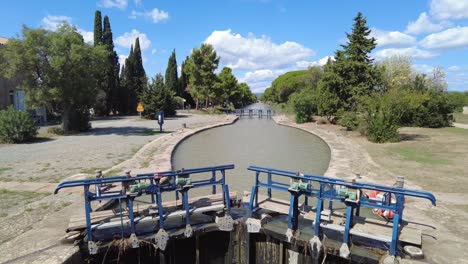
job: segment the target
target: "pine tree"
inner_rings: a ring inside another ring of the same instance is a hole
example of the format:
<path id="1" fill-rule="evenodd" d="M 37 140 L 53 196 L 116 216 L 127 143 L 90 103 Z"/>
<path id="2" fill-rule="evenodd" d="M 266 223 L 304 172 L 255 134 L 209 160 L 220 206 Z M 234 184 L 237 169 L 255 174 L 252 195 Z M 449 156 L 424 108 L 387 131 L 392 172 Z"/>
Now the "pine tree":
<path id="1" fill-rule="evenodd" d="M 169 58 L 168 63 L 166 70 L 165 77 L 165 82 L 166 88 L 173 91 L 177 96 L 181 96 L 182 94 L 179 87 L 178 80 L 177 66 L 176 55 L 175 50 L 174 50 Z"/>
<path id="2" fill-rule="evenodd" d="M 151 85 L 144 89 L 142 95 L 142 103 L 144 107 L 145 111 L 142 113 L 145 118 L 155 119 L 158 111 L 164 111 L 165 116 L 171 116 L 175 115 L 175 104 L 174 97 L 175 93 L 167 87 L 165 86 L 164 81 L 162 74 L 158 73 L 152 81 Z"/>
<path id="3" fill-rule="evenodd" d="M 328 96 L 326 98 L 333 98 L 333 109 L 341 109 L 347 111 L 357 111 L 357 103 L 360 97 L 371 94 L 374 90 L 378 82 L 377 74 L 372 60 L 369 55 L 376 46 L 376 40 L 369 37 L 371 31 L 366 25 L 367 22 L 360 12 L 355 18 L 352 33 L 347 35 L 348 41 L 346 45 L 342 45 L 343 49 L 335 51 L 335 61 L 327 63 L 324 77 L 320 84 L 321 93 Z M 328 115 L 332 114 L 328 111 Z"/>
<path id="4" fill-rule="evenodd" d="M 95 11 L 94 30 L 94 46 L 100 45 L 102 42 L 102 21 L 101 12 L 98 10 Z"/>

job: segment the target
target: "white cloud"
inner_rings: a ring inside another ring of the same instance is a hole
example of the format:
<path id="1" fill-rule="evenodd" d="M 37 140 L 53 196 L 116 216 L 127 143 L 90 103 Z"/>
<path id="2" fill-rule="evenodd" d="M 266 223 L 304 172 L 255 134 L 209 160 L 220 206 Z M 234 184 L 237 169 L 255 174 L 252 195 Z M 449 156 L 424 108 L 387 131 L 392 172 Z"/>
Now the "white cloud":
<path id="1" fill-rule="evenodd" d="M 233 33 L 229 30 L 222 31 L 213 31 L 209 37 L 204 42 L 213 45 L 218 55 L 221 57 L 221 63 L 233 69 L 243 69 L 254 70 L 266 68 L 279 68 L 294 64 L 298 61 L 307 59 L 316 53 L 312 50 L 298 43 L 289 41 L 279 44 L 273 43 L 269 37 L 264 36 L 257 38 L 251 33 L 246 37 Z"/>
<path id="2" fill-rule="evenodd" d="M 435 18 L 440 20 L 445 19 L 459 19 L 468 18 L 468 1 L 464 0 L 432 0 L 430 7 L 430 14 Z"/>
<path id="3" fill-rule="evenodd" d="M 457 72 L 462 70 L 463 69 L 459 66 L 451 66 L 447 68 L 447 71 L 453 72 Z"/>
<path id="4" fill-rule="evenodd" d="M 67 16 L 54 16 L 48 15 L 42 19 L 40 24 L 42 28 L 46 29 L 47 30 L 53 31 L 57 30 L 58 26 L 59 26 L 64 23 L 68 23 L 68 24 L 72 25 L 72 18 Z M 76 27 L 78 32 L 83 36 L 84 42 L 89 44 L 93 44 L 94 38 L 94 33 L 75 26 Z"/>
<path id="5" fill-rule="evenodd" d="M 127 57 L 127 56 L 119 54 L 118 57 L 119 62 L 121 67 L 125 65 L 125 61 Z"/>
<path id="6" fill-rule="evenodd" d="M 334 57 L 330 56 L 326 56 L 321 59 L 320 60 L 311 62 L 307 61 L 300 61 L 296 62 L 296 66 L 301 69 L 306 69 L 310 67 L 317 66 L 321 66 L 325 65 L 328 61 L 330 58 L 333 62 L 334 61 Z"/>
<path id="7" fill-rule="evenodd" d="M 158 23 L 162 21 L 170 19 L 169 18 L 169 13 L 165 11 L 155 8 L 151 11 L 147 12 L 138 12 L 134 10 L 132 11 L 130 16 L 128 17 L 135 19 L 138 17 L 144 17 L 150 19 L 155 23 Z"/>
<path id="8" fill-rule="evenodd" d="M 41 20 L 41 27 L 47 30 L 54 31 L 55 31 L 60 24 L 66 23 L 71 24 L 72 19 L 70 18 L 72 17 L 64 16 L 54 16 L 48 15 Z"/>
<path id="9" fill-rule="evenodd" d="M 413 64 L 412 67 L 414 70 L 420 73 L 427 74 L 431 74 L 433 72 L 434 68 L 435 67 L 425 64 Z"/>
<path id="10" fill-rule="evenodd" d="M 404 56 L 410 57 L 416 59 L 426 59 L 434 57 L 438 55 L 439 54 L 429 51 L 420 49 L 416 47 L 410 47 L 408 48 L 395 48 L 383 49 L 376 52 L 374 57 L 378 60 L 380 60 L 391 57 L 395 55 Z"/>
<path id="11" fill-rule="evenodd" d="M 126 8 L 128 4 L 128 0 L 102 0 L 100 4 L 102 6 L 106 8 L 111 8 L 115 7 L 121 9 L 126 9 Z"/>
<path id="12" fill-rule="evenodd" d="M 370 35 L 376 39 L 378 47 L 382 47 L 391 45 L 396 46 L 408 46 L 412 45 L 417 41 L 414 37 L 398 31 L 387 31 L 379 30 L 373 27 Z"/>
<path id="13" fill-rule="evenodd" d="M 468 47 L 468 27 L 454 27 L 456 28 L 451 28 L 438 33 L 434 33 L 425 37 L 420 43 L 424 47 L 430 49 L 447 49 L 464 47 Z"/>
<path id="14" fill-rule="evenodd" d="M 94 32 L 86 31 L 82 29 L 78 29 L 78 31 L 83 37 L 85 43 L 92 44 L 94 43 Z"/>
<path id="15" fill-rule="evenodd" d="M 130 48 L 131 46 L 135 44 L 135 40 L 138 36 L 139 38 L 140 46 L 141 50 L 145 50 L 149 48 L 151 44 L 151 42 L 148 38 L 146 34 L 142 33 L 135 29 L 134 28 L 131 32 L 127 32 L 123 35 L 116 38 L 115 41 L 116 45 L 126 48 Z"/>
<path id="16" fill-rule="evenodd" d="M 151 52 L 152 55 L 156 54 L 157 50 L 156 49 L 152 49 Z"/>
<path id="17" fill-rule="evenodd" d="M 405 33 L 417 35 L 426 33 L 430 33 L 439 31 L 450 25 L 450 23 L 445 21 L 438 23 L 432 23 L 429 18 L 429 17 L 426 12 L 422 12 L 424 13 L 421 13 L 417 20 L 413 22 L 410 22 L 407 27 Z"/>

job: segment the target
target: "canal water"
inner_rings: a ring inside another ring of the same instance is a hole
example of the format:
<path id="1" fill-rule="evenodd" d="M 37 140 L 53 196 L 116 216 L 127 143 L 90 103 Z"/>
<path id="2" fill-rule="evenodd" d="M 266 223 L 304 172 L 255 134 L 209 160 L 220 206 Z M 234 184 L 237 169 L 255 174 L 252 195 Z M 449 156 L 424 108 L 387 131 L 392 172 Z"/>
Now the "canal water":
<path id="1" fill-rule="evenodd" d="M 328 167 L 330 159 L 330 150 L 327 144 L 317 136 L 298 129 L 278 125 L 270 118 L 264 117 L 241 117 L 241 118 L 233 124 L 203 131 L 192 136 L 181 142 L 177 147 L 172 157 L 173 169 L 190 168 L 230 164 L 235 164 L 236 169 L 227 171 L 227 180 L 230 190 L 241 191 L 250 191 L 254 181 L 254 172 L 246 171 L 248 166 L 253 165 L 318 175 L 323 175 Z M 267 108 L 262 103 L 256 103 L 245 109 L 263 109 L 265 114 Z M 278 195 L 278 197 L 289 197 L 287 193 Z"/>

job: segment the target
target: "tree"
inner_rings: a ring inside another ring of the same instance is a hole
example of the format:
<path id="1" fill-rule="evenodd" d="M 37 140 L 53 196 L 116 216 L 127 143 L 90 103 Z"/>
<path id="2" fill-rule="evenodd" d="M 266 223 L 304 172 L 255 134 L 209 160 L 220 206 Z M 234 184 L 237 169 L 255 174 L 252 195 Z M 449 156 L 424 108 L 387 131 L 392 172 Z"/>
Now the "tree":
<path id="1" fill-rule="evenodd" d="M 23 80 L 20 86 L 26 93 L 26 102 L 28 106 L 35 107 L 44 105 L 52 112 L 56 112 L 62 115 L 62 125 L 65 132 L 73 130 L 81 131 L 89 129 L 89 109 L 93 104 L 97 91 L 97 76 L 105 61 L 107 51 L 99 46 L 95 47 L 85 44 L 82 37 L 75 28 L 67 24 L 63 24 L 54 32 L 39 29 L 35 30 L 24 27 L 21 40 L 17 39 L 12 39 L 5 48 L 0 51 L 5 59 L 0 62 L 0 67 L 2 74 L 10 78 L 17 76 L 23 76 Z"/>
<path id="2" fill-rule="evenodd" d="M 232 70 L 228 67 L 224 67 L 221 72 L 217 76 L 217 82 L 214 84 L 213 91 L 214 104 L 223 104 L 227 101 L 228 104 L 233 98 L 238 91 L 237 87 L 238 83 L 236 77 L 232 74 Z"/>
<path id="3" fill-rule="evenodd" d="M 115 114 L 120 104 L 118 95 L 119 85 L 119 77 L 120 65 L 117 54 L 114 49 L 113 36 L 110 24 L 109 17 L 106 15 L 104 18 L 104 27 L 102 41 L 105 47 L 108 52 L 107 63 L 105 71 L 105 83 L 104 88 L 106 92 L 106 116 L 111 112 Z"/>
<path id="4" fill-rule="evenodd" d="M 139 101 L 142 93 L 147 87 L 147 79 L 145 71 L 143 65 L 140 46 L 139 42 L 139 38 L 136 37 L 135 46 L 131 45 L 130 53 L 125 62 L 125 75 L 124 77 L 125 81 L 123 84 L 125 89 L 120 89 L 126 91 L 127 96 L 125 113 L 136 113 L 136 108 Z"/>
<path id="5" fill-rule="evenodd" d="M 194 49 L 190 57 L 186 62 L 185 69 L 189 79 L 188 91 L 195 100 L 196 104 L 196 109 L 199 109 L 199 105 L 200 101 L 205 101 L 205 107 L 208 107 L 208 103 L 210 98 L 210 93 L 216 80 L 216 76 L 214 72 L 217 68 L 219 63 L 219 58 L 216 53 L 216 52 L 210 44 L 203 43 L 199 49 Z"/>
<path id="6" fill-rule="evenodd" d="M 186 74 L 187 71 L 185 65 L 186 65 L 186 61 L 190 58 L 187 56 L 185 60 L 185 61 L 182 62 L 181 69 L 181 75 L 179 79 L 179 87 L 180 85 L 179 91 L 181 92 L 181 96 L 186 102 L 187 105 L 188 103 L 191 107 L 195 107 L 195 103 L 192 97 L 188 91 L 188 83 L 189 79 L 187 73 Z"/>
<path id="7" fill-rule="evenodd" d="M 98 10 L 95 11 L 94 30 L 94 45 L 96 46 L 101 44 L 102 42 L 103 33 L 102 30 L 102 21 L 101 12 Z"/>
<path id="8" fill-rule="evenodd" d="M 347 35 L 348 41 L 346 45 L 342 45 L 343 50 L 337 50 L 335 54 L 335 61 L 328 64 L 327 69 L 328 74 L 326 73 L 323 80 L 323 86 L 339 98 L 339 107 L 346 111 L 356 111 L 357 107 L 357 102 L 361 96 L 370 95 L 378 83 L 378 76 L 373 65 L 373 60 L 369 55 L 376 46 L 376 39 L 369 37 L 371 32 L 366 24 L 367 22 L 360 12 L 355 18 L 352 33 Z"/>
<path id="9" fill-rule="evenodd" d="M 171 90 L 178 96 L 182 96 L 182 95 L 179 84 L 178 83 L 178 76 L 177 67 L 176 54 L 174 49 L 172 53 L 169 58 L 168 63 L 166 70 L 165 77 L 165 84 L 167 89 Z"/>
<path id="10" fill-rule="evenodd" d="M 142 114 L 145 118 L 155 119 L 158 111 L 164 110 L 165 116 L 171 116 L 175 115 L 176 103 L 174 99 L 175 92 L 165 86 L 163 77 L 159 72 L 153 79 L 151 84 L 143 92 L 141 97 L 143 106 L 145 110 Z"/>

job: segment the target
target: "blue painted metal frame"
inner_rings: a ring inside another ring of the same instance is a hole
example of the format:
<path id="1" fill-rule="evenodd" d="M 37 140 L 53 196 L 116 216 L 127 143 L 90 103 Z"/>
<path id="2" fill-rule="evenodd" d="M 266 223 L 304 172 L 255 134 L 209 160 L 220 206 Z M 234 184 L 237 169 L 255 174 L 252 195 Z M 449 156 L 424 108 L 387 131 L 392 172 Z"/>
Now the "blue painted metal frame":
<path id="1" fill-rule="evenodd" d="M 149 181 L 149 185 L 144 194 L 151 195 L 152 204 L 156 203 L 158 208 L 159 222 L 159 228 L 163 230 L 165 216 L 162 201 L 162 192 L 175 192 L 177 196 L 180 191 L 182 196 L 183 207 L 186 213 L 186 224 L 190 224 L 190 211 L 188 193 L 189 189 L 212 186 L 212 193 L 216 195 L 216 186 L 221 185 L 226 212 L 231 214 L 231 204 L 228 186 L 225 179 L 226 175 L 224 171 L 234 169 L 234 165 L 227 165 L 197 168 L 177 171 L 169 171 L 143 174 L 139 174 L 134 177 L 120 176 L 101 178 L 77 180 L 61 182 L 54 191 L 56 195 L 60 189 L 67 188 L 78 187 L 83 186 L 84 190 L 85 204 L 85 213 L 88 242 L 93 240 L 92 234 L 91 215 L 92 210 L 91 205 L 91 201 L 114 200 L 119 200 L 121 224 L 121 231 L 122 237 L 124 228 L 123 223 L 123 213 L 121 203 L 122 199 L 127 200 L 128 217 L 132 234 L 136 233 L 136 226 L 133 207 L 135 196 L 119 191 L 105 191 L 99 190 L 95 192 L 90 192 L 89 187 L 93 185 L 100 186 L 104 184 Z M 180 175 L 188 175 L 211 172 L 211 179 L 193 180 L 191 185 L 183 187 L 176 185 L 175 180 L 170 179 L 168 184 L 159 184 L 159 180 L 154 178 L 155 174 L 165 177 L 174 178 Z M 220 171 L 221 175 L 220 179 L 217 179 L 216 171 Z"/>
<path id="2" fill-rule="evenodd" d="M 251 218 L 254 210 L 258 207 L 258 188 L 261 187 L 267 188 L 268 198 L 272 197 L 271 190 L 277 190 L 291 193 L 288 220 L 288 228 L 296 230 L 298 204 L 297 203 L 298 197 L 303 194 L 308 196 L 317 198 L 317 206 L 316 217 L 314 223 L 314 236 L 320 236 L 320 219 L 323 206 L 324 200 L 329 200 L 329 209 L 332 210 L 332 206 L 333 201 L 338 201 L 346 204 L 346 220 L 343 238 L 344 243 L 349 243 L 349 233 L 353 223 L 353 215 L 359 216 L 361 206 L 376 209 L 390 210 L 395 213 L 393 220 L 392 240 L 390 244 L 390 255 L 396 256 L 399 231 L 399 225 L 402 224 L 402 219 L 405 197 L 407 196 L 426 199 L 436 206 L 436 199 L 434 195 L 428 192 L 366 183 L 355 183 L 347 182 L 341 179 L 307 174 L 299 176 L 294 172 L 255 166 L 251 166 L 247 169 L 255 172 L 255 185 L 253 186 L 248 208 L 249 210 L 248 214 Z M 356 202 L 345 201 L 345 198 L 339 196 L 336 191 L 337 187 L 345 187 L 355 189 L 375 190 L 381 192 L 387 193 L 388 199 L 384 200 L 362 197 Z M 307 189 L 297 192 L 292 192 L 287 184 L 272 180 L 272 176 L 286 177 L 292 179 L 297 179 L 303 182 L 309 183 Z M 261 172 L 267 175 L 267 183 L 263 182 L 259 180 Z M 395 203 L 390 200 L 391 195 L 395 196 Z"/>

